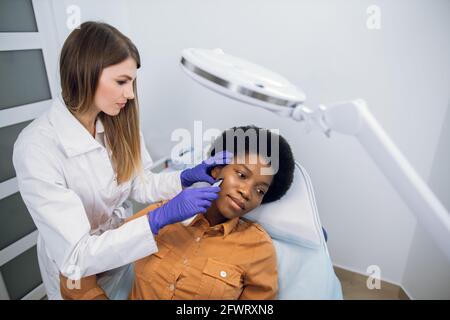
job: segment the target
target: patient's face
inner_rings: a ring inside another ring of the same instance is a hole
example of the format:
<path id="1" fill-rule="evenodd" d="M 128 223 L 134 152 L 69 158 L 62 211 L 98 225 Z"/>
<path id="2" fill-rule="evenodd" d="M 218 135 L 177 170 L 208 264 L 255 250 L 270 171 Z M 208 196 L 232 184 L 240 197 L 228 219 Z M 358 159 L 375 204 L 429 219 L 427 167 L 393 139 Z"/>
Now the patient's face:
<path id="1" fill-rule="evenodd" d="M 274 175 L 261 174 L 261 168 L 269 168 L 269 165 L 264 164 L 260 158 L 253 154 L 253 159 L 258 159 L 257 163 L 250 161 L 248 155 L 244 155 L 234 159 L 233 163 L 222 167 L 218 167 L 214 168 L 211 174 L 217 179 L 224 179 L 220 187 L 219 197 L 214 204 L 218 210 L 225 218 L 230 219 L 242 216 L 260 205 L 264 195 L 268 190 Z"/>

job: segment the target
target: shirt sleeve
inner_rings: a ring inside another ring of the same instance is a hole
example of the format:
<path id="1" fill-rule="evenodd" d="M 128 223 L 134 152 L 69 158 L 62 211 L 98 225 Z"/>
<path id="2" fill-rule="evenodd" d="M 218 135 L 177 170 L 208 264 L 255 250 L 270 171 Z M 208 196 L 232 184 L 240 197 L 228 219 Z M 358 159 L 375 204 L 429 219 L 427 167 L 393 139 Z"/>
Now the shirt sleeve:
<path id="1" fill-rule="evenodd" d="M 104 291 L 97 283 L 97 276 L 95 275 L 88 276 L 75 281 L 68 278 L 60 274 L 60 289 L 61 295 L 64 300 L 107 300 L 109 299 Z"/>
<path id="2" fill-rule="evenodd" d="M 142 133 L 140 134 L 141 140 L 141 153 L 143 172 L 135 177 L 132 182 L 130 197 L 140 203 L 149 203 L 172 198 L 182 191 L 180 176 L 181 172 L 155 173 L 151 172 L 150 168 L 152 167 L 153 162 L 145 146 L 145 142 Z"/>
<path id="3" fill-rule="evenodd" d="M 272 300 L 276 298 L 278 287 L 278 280 L 276 254 L 274 247 L 270 238 L 266 233 L 263 233 L 253 253 L 253 258 L 250 263 L 246 266 L 246 271 L 244 279 L 244 288 L 238 300 Z"/>
<path id="4" fill-rule="evenodd" d="M 146 216 L 141 217 L 116 229 L 107 231 L 100 235 L 91 235 L 89 222 L 81 199 L 74 191 L 66 187 L 61 161 L 53 154 L 36 145 L 21 145 L 14 146 L 13 161 L 16 172 L 20 192 L 30 214 L 45 244 L 46 252 L 49 257 L 54 260 L 61 273 L 72 278 L 77 276 L 81 277 L 99 273 L 122 266 L 142 258 L 157 251 L 157 247 Z"/>

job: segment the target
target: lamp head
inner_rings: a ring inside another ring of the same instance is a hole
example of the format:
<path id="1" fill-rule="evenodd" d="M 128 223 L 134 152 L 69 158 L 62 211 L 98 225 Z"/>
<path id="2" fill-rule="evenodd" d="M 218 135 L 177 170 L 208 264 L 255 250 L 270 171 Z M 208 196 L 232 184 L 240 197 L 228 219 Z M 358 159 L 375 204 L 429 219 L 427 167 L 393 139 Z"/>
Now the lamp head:
<path id="1" fill-rule="evenodd" d="M 182 50 L 181 65 L 183 70 L 196 81 L 210 89 L 232 98 L 246 103 L 264 108 L 284 116 L 290 116 L 297 105 L 302 104 L 305 100 L 305 94 L 281 76 L 262 67 L 239 58 L 226 54 L 220 49 L 209 50 L 205 49 L 190 48 Z"/>

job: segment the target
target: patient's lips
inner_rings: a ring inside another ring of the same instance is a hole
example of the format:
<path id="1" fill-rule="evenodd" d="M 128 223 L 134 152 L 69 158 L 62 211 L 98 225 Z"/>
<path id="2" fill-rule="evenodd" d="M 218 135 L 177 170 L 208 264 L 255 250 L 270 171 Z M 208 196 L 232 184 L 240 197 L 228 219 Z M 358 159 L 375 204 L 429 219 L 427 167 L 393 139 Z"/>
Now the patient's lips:
<path id="1" fill-rule="evenodd" d="M 245 210 L 245 206 L 243 202 L 237 198 L 236 198 L 232 196 L 228 196 L 230 200 L 231 205 L 237 210 Z"/>

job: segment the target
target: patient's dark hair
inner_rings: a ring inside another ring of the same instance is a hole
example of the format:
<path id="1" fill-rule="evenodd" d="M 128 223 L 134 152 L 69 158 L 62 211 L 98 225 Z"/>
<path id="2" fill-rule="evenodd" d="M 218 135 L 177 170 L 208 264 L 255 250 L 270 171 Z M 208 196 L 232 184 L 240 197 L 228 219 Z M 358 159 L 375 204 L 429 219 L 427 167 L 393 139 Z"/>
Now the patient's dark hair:
<path id="1" fill-rule="evenodd" d="M 242 151 L 246 153 L 256 152 L 258 155 L 262 154 L 263 156 L 272 157 L 272 153 L 277 151 L 272 149 L 272 141 L 278 141 L 279 158 L 278 159 L 278 169 L 274 176 L 271 184 L 268 190 L 263 197 L 262 203 L 269 203 L 278 200 L 283 197 L 290 187 L 293 181 L 295 162 L 291 149 L 287 141 L 281 136 L 267 129 L 263 129 L 252 125 L 247 126 L 233 127 L 222 132 L 221 136 L 217 137 L 214 141 L 209 152 L 211 156 L 221 151 L 227 150 L 235 155 Z M 246 132 L 256 132 L 256 144 L 257 148 L 255 151 L 250 144 L 250 139 Z M 245 147 L 243 151 L 238 148 L 238 139 L 245 139 L 239 141 L 245 141 Z M 259 149 L 260 141 L 266 143 L 264 153 Z M 227 137 L 234 139 L 233 143 L 227 142 Z M 262 141 L 263 139 L 267 141 Z"/>

